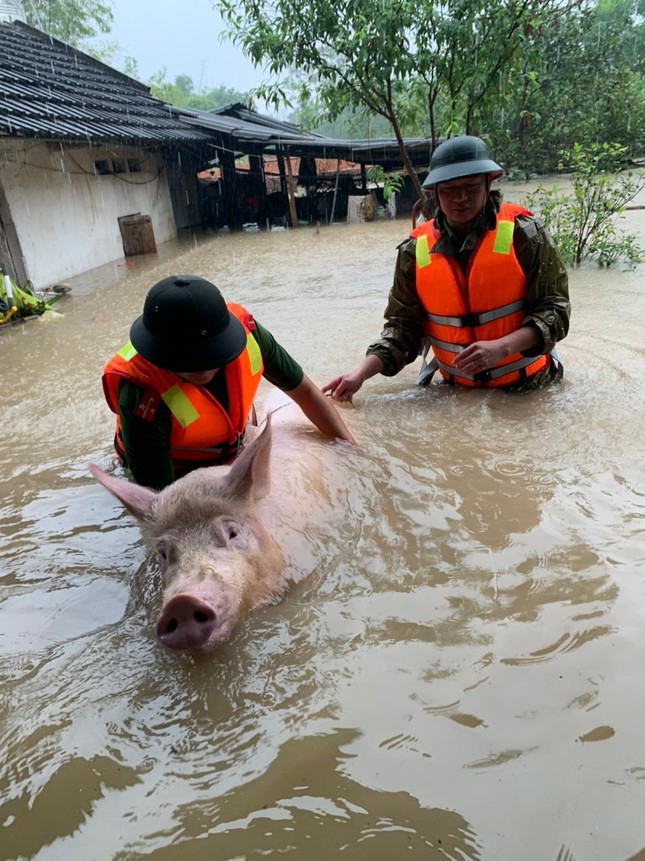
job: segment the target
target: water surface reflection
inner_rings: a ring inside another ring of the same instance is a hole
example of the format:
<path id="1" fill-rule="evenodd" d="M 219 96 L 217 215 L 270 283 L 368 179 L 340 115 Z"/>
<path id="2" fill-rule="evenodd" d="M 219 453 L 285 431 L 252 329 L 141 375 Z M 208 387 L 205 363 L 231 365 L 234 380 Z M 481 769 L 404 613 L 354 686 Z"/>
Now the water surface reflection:
<path id="1" fill-rule="evenodd" d="M 107 267 L 76 280 L 74 293 L 59 303 L 63 318 L 29 323 L 0 334 L 3 375 L 0 517 L 3 562 L 0 577 L 0 859 L 249 859 L 261 857 L 380 859 L 636 859 L 645 845 L 645 747 L 642 736 L 645 599 L 643 529 L 643 270 L 625 273 L 584 268 L 572 274 L 573 330 L 561 348 L 567 371 L 563 386 L 517 398 L 499 393 L 414 388 L 414 370 L 369 382 L 343 415 L 362 445 L 359 452 L 317 443 L 332 475 L 328 502 L 334 509 L 302 543 L 292 534 L 291 563 L 298 582 L 282 604 L 256 612 L 224 647 L 209 658 L 180 657 L 160 651 L 151 632 L 160 585 L 133 522 L 86 472 L 90 460 L 110 470 L 112 423 L 100 391 L 101 365 L 124 338 L 150 284 L 173 270 L 210 276 L 230 298 L 246 304 L 321 384 L 358 359 L 378 331 L 397 244 L 406 232 L 405 222 L 270 234 L 248 234 L 169 244 L 131 268 Z"/>

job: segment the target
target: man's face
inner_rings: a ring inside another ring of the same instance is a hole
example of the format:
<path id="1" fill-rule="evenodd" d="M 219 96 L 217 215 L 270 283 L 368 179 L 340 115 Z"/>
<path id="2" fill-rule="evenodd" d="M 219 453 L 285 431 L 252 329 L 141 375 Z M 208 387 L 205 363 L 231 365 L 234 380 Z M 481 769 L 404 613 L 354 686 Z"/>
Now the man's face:
<path id="1" fill-rule="evenodd" d="M 485 174 L 463 177 L 437 184 L 436 193 L 440 207 L 446 217 L 448 223 L 454 230 L 462 230 L 467 229 L 480 212 L 484 206 L 488 190 L 487 178 Z"/>
<path id="2" fill-rule="evenodd" d="M 213 378 L 220 368 L 199 372 L 176 372 L 181 378 L 194 385 L 200 385 L 202 386 L 208 384 Z"/>

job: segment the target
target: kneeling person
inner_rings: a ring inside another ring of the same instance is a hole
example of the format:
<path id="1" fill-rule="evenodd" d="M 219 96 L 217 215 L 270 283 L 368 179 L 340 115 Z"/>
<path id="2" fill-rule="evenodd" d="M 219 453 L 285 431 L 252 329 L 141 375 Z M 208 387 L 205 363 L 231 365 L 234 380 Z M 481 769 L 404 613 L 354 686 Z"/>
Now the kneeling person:
<path id="1" fill-rule="evenodd" d="M 242 447 L 245 430 L 262 375 L 286 393 L 325 436 L 356 443 L 334 406 L 302 371 L 301 367 L 241 305 L 226 303 L 219 290 L 210 282 L 194 276 L 171 276 L 157 283 L 147 294 L 142 315 L 131 325 L 130 342 L 108 361 L 102 377 L 106 401 L 116 416 L 115 450 L 138 484 L 161 489 L 192 468 L 229 461 Z"/>
<path id="2" fill-rule="evenodd" d="M 434 217 L 416 227 L 399 248 L 393 283 L 385 312 L 386 324 L 379 339 L 369 346 L 365 358 L 354 368 L 323 387 L 338 401 L 350 401 L 366 380 L 379 373 L 392 377 L 422 353 L 425 359 L 417 382 L 426 386 L 437 370 L 446 383 L 472 387 L 494 387 L 518 392 L 552 383 L 562 378 L 562 366 L 554 346 L 568 334 L 570 313 L 567 269 L 545 226 L 524 207 L 503 202 L 501 192 L 491 189 L 492 182 L 504 173 L 481 139 L 464 134 L 442 142 L 432 154 L 429 174 L 422 185 L 435 193 Z M 432 361 L 424 362 L 432 351 Z"/>

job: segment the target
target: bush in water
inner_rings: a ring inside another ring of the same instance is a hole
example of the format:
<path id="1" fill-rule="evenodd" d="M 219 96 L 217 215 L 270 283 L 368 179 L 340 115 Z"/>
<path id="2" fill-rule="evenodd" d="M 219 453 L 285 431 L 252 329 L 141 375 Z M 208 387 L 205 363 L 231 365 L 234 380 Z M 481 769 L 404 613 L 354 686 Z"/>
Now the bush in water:
<path id="1" fill-rule="evenodd" d="M 541 185 L 527 199 L 528 207 L 543 218 L 566 262 L 578 265 L 587 257 L 597 260 L 600 266 L 611 266 L 620 259 L 633 266 L 640 260 L 644 252 L 639 246 L 636 235 L 621 233 L 616 226 L 616 217 L 645 185 L 645 171 L 623 170 L 626 157 L 626 148 L 616 143 L 602 143 L 584 148 L 577 144 L 562 154 L 564 164 L 570 168 L 573 194 L 565 194 L 558 186 L 548 189 Z"/>

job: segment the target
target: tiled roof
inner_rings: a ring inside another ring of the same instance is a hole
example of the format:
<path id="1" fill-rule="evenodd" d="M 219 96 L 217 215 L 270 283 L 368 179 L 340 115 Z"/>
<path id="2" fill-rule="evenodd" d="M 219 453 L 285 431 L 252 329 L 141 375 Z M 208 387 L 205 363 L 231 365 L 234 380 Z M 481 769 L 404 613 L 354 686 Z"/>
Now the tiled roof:
<path id="1" fill-rule="evenodd" d="M 185 121 L 174 109 L 151 96 L 148 88 L 142 84 L 65 44 L 19 21 L 0 24 L 0 135 L 45 137 L 60 140 L 80 139 L 93 142 L 109 141 L 158 143 L 213 140 L 210 134 Z"/>

